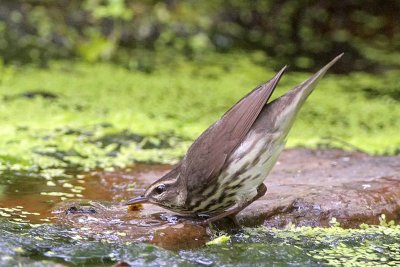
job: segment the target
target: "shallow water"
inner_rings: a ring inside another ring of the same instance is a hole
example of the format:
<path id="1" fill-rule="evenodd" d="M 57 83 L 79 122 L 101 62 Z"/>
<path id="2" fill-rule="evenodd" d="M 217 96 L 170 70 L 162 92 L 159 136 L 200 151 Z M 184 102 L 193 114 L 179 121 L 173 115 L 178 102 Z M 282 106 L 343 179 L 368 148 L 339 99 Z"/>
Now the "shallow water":
<path id="1" fill-rule="evenodd" d="M 123 261 L 134 266 L 154 266 L 167 265 L 190 266 L 246 266 L 253 265 L 276 266 L 322 266 L 326 265 L 371 266 L 383 265 L 394 266 L 400 263 L 400 227 L 370 227 L 364 230 L 346 230 L 339 228 L 296 228 L 292 227 L 288 230 L 269 229 L 264 227 L 231 231 L 227 240 L 219 244 L 205 245 L 206 242 L 224 233 L 213 228 L 207 232 L 201 227 L 187 222 L 175 224 L 175 221 L 164 221 L 164 214 L 146 205 L 143 210 L 131 211 L 120 205 L 121 201 L 138 194 L 142 192 L 140 181 L 142 176 L 158 176 L 167 170 L 169 166 L 138 166 L 137 169 L 114 173 L 95 172 L 84 174 L 55 170 L 34 174 L 14 172 L 3 172 L 0 181 L 0 266 L 26 265 L 33 266 L 54 266 L 54 262 L 66 265 L 107 266 Z M 72 212 L 65 212 L 73 206 Z"/>

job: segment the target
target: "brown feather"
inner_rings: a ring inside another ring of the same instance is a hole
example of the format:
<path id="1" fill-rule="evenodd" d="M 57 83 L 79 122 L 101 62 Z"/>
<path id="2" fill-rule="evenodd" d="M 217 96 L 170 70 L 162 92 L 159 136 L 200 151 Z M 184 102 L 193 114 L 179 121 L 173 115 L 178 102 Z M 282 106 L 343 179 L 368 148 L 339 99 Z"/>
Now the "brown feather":
<path id="1" fill-rule="evenodd" d="M 182 173 L 180 178 L 186 186 L 188 192 L 192 192 L 201 190 L 201 184 L 205 186 L 214 180 L 219 175 L 224 164 L 227 158 L 242 141 L 257 118 L 262 109 L 269 99 L 286 68 L 284 66 L 271 80 L 255 89 L 239 101 L 218 120 L 199 136 L 189 149 L 185 157 L 182 161 L 181 169 Z M 190 176 L 191 181 L 197 182 L 186 183 Z"/>

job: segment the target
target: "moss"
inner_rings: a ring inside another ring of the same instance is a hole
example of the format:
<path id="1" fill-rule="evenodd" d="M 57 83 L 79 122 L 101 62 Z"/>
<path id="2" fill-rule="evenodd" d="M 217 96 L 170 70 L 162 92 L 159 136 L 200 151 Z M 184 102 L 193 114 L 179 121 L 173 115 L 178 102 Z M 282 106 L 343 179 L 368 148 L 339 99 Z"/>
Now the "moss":
<path id="1" fill-rule="evenodd" d="M 318 262 L 332 266 L 394 266 L 400 263 L 400 246 L 398 242 L 400 235 L 400 225 L 396 225 L 392 222 L 386 223 L 384 216 L 382 216 L 381 225 L 361 225 L 359 229 L 344 229 L 338 226 L 333 226 L 329 228 L 313 227 L 296 227 L 293 225 L 288 226 L 287 229 L 270 229 L 263 227 L 252 229 L 246 229 L 245 233 L 246 237 L 242 240 L 248 240 L 250 235 L 251 242 L 263 242 L 270 234 L 275 240 L 280 238 L 283 244 L 289 244 L 298 248 Z M 334 225 L 338 225 L 336 221 Z"/>
<path id="2" fill-rule="evenodd" d="M 0 123 L 0 161 L 2 168 L 23 169 L 82 167 L 86 169 L 115 166 L 123 167 L 136 161 L 173 162 L 183 155 L 193 139 L 252 88 L 271 77 L 275 71 L 258 65 L 251 55 L 241 54 L 214 55 L 199 62 L 183 62 L 170 69 L 157 68 L 150 74 L 129 70 L 117 65 L 101 63 L 93 65 L 76 62 L 53 62 L 47 70 L 30 67 L 19 68 L 3 66 L 0 70 Z M 353 73 L 346 76 L 327 75 L 301 112 L 289 138 L 288 146 L 359 148 L 370 153 L 385 154 L 399 153 L 400 137 L 397 131 L 400 127 L 399 82 L 399 71 L 376 76 L 363 73 Z M 289 72 L 281 81 L 276 96 L 307 78 L 309 74 Z"/>

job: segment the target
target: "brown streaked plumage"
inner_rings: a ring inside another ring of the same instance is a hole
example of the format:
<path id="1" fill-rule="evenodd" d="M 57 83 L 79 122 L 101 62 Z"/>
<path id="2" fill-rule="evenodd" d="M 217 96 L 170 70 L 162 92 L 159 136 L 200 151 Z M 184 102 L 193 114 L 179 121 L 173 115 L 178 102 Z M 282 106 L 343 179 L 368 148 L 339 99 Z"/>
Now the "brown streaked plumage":
<path id="1" fill-rule="evenodd" d="M 205 222 L 211 222 L 227 216 L 236 214 L 264 194 L 267 190 L 263 182 L 275 163 L 285 144 L 287 135 L 301 106 L 315 87 L 318 81 L 326 72 L 342 55 L 339 55 L 313 76 L 281 97 L 267 104 L 269 99 L 277 85 L 286 68 L 285 67 L 280 71 L 268 82 L 256 88 L 240 100 L 219 119 L 197 138 L 181 161 L 173 170 L 149 186 L 144 196 L 131 199 L 126 204 L 150 202 L 181 214 L 192 215 L 205 215 L 209 217 Z"/>

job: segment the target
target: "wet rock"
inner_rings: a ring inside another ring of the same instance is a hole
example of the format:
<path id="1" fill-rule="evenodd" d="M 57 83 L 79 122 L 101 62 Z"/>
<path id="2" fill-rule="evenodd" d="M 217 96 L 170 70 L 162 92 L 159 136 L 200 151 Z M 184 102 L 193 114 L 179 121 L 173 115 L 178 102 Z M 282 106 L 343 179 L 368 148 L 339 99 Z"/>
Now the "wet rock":
<path id="1" fill-rule="evenodd" d="M 360 223 L 379 224 L 379 216 L 384 213 L 388 220 L 400 220 L 400 156 L 373 156 L 358 152 L 348 152 L 340 150 L 311 150 L 300 148 L 285 150 L 271 173 L 267 178 L 265 182 L 268 188 L 266 195 L 252 204 L 236 216 L 243 226 L 252 226 L 263 224 L 273 227 L 283 227 L 290 223 L 298 225 L 319 226 L 329 226 L 329 222 L 333 217 L 337 219 L 343 227 L 358 227 Z M 168 171 L 170 169 L 165 166 L 150 166 L 142 167 L 129 173 L 122 172 L 125 178 L 125 183 L 132 179 L 137 182 L 136 190 L 141 191 L 148 185 Z M 103 173 L 99 175 L 104 180 L 115 179 L 117 173 Z M 127 199 L 134 196 L 128 192 L 118 191 L 119 197 Z M 159 208 L 155 208 L 159 212 L 164 211 Z"/>
<path id="2" fill-rule="evenodd" d="M 291 223 L 300 226 L 329 226 L 329 222 L 334 218 L 344 227 L 357 227 L 362 223 L 379 224 L 379 215 L 385 214 L 387 220 L 395 220 L 399 222 L 400 216 L 400 156 L 389 157 L 371 156 L 358 152 L 348 152 L 337 150 L 322 150 L 290 149 L 284 151 L 279 161 L 265 182 L 268 188 L 266 195 L 253 203 L 237 215 L 240 224 L 244 226 L 255 226 L 263 224 L 272 227 L 283 227 Z M 191 248 L 202 246 L 209 238 L 205 228 L 188 219 L 182 219 L 159 207 L 145 203 L 142 208 L 129 209 L 125 206 L 118 204 L 130 198 L 141 194 L 148 185 L 171 169 L 169 165 L 136 165 L 133 169 L 108 172 L 99 171 L 86 175 L 84 197 L 98 202 L 81 203 L 65 202 L 56 207 L 58 221 L 73 226 L 81 236 L 109 241 L 118 240 L 149 242 L 168 249 Z M 83 210 L 95 212 L 78 212 Z M 217 227 L 220 229 L 222 221 Z"/>
<path id="3" fill-rule="evenodd" d="M 198 225 L 194 224 L 190 223 L 182 223 L 174 225 L 165 225 L 157 229 L 154 233 L 152 238 L 151 243 L 155 244 L 161 247 L 168 248 L 173 250 L 177 250 L 182 248 L 189 249 L 200 247 L 206 243 L 209 239 L 205 227 Z"/>
<path id="4" fill-rule="evenodd" d="M 262 224 L 273 227 L 282 227 L 290 223 L 300 226 L 329 226 L 329 221 L 334 217 L 344 227 L 357 227 L 362 223 L 379 224 L 379 215 L 385 214 L 386 218 L 399 221 L 400 217 L 400 156 L 391 157 L 371 156 L 358 152 L 346 152 L 338 150 L 320 150 L 292 149 L 284 152 L 280 158 L 279 162 L 265 182 L 268 188 L 266 195 L 241 212 L 238 216 L 239 221 L 244 225 L 252 226 Z"/>
<path id="5" fill-rule="evenodd" d="M 66 209 L 68 210 L 65 211 L 66 215 L 68 215 L 80 213 L 85 214 L 83 213 L 89 214 L 96 213 L 96 210 L 92 207 L 79 207 L 79 208 L 75 206 L 72 206 Z"/>

